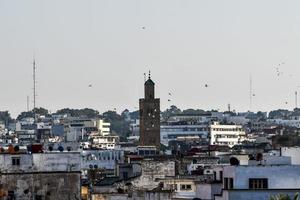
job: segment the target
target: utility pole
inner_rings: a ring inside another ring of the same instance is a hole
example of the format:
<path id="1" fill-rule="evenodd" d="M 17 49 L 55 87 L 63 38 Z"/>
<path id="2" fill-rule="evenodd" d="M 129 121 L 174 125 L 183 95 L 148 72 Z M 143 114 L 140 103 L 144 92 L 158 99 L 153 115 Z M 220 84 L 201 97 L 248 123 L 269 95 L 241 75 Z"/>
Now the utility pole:
<path id="1" fill-rule="evenodd" d="M 250 86 L 249 90 L 250 88 L 249 93 L 250 97 L 249 95 L 249 102 L 250 100 L 249 104 L 250 102 L 249 109 L 250 113 L 252 109 L 252 98 L 253 94 L 251 93 L 253 93 L 252 88 L 252 77 L 250 74 Z"/>

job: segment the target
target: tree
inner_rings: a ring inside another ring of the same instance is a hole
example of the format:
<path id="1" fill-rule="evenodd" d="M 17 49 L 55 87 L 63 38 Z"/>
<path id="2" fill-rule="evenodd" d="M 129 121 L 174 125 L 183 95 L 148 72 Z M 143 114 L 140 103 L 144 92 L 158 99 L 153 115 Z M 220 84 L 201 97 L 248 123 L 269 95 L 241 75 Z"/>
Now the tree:
<path id="1" fill-rule="evenodd" d="M 279 110 L 274 110 L 269 113 L 269 118 L 272 119 L 280 118 L 284 119 L 290 116 L 292 113 L 291 111 L 283 109 L 277 109 Z"/>
<path id="2" fill-rule="evenodd" d="M 9 112 L 7 111 L 0 111 L 0 121 L 4 122 L 5 124 L 6 125 L 7 125 L 11 122 L 13 121 L 11 117 Z"/>
<path id="3" fill-rule="evenodd" d="M 39 108 L 34 108 L 33 110 L 26 112 L 22 112 L 18 115 L 17 120 L 20 120 L 26 118 L 34 118 L 35 116 L 34 117 L 35 113 L 37 115 L 49 116 L 49 111 L 46 109 L 41 107 Z"/>
<path id="4" fill-rule="evenodd" d="M 75 109 L 66 108 L 58 110 L 55 114 L 67 114 L 71 116 L 72 117 L 82 117 L 95 118 L 99 117 L 99 112 L 96 110 L 89 108 L 79 109 Z"/>
<path id="5" fill-rule="evenodd" d="M 103 118 L 107 121 L 111 123 L 111 131 L 119 136 L 121 141 L 124 141 L 129 136 L 130 132 L 130 125 L 128 121 L 126 121 L 125 116 L 123 116 L 114 111 L 107 111 L 102 114 Z"/>
<path id="6" fill-rule="evenodd" d="M 292 199 L 289 195 L 285 194 L 279 194 L 275 196 L 271 196 L 270 199 L 271 200 L 292 200 Z M 299 200 L 299 195 L 300 194 L 296 193 L 293 198 L 293 200 Z"/>
<path id="7" fill-rule="evenodd" d="M 170 108 L 169 108 L 162 112 L 162 116 L 164 119 L 168 119 L 169 117 L 173 115 L 180 114 L 182 113 L 182 111 L 174 105 L 171 105 Z"/>
<path id="8" fill-rule="evenodd" d="M 187 110 L 183 110 L 182 113 L 183 114 L 190 114 L 199 115 L 206 114 L 209 113 L 201 109 L 195 109 L 197 110 L 193 109 L 185 109 Z"/>

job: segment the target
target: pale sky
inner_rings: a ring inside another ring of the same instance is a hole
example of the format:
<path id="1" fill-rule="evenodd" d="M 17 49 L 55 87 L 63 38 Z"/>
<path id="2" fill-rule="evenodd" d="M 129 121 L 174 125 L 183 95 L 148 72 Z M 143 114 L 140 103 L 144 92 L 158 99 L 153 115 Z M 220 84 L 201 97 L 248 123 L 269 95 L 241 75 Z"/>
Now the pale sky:
<path id="1" fill-rule="evenodd" d="M 228 102 L 236 111 L 247 111 L 249 107 L 249 76 L 253 77 L 253 110 L 267 111 L 279 108 L 292 109 L 295 105 L 294 94 L 300 84 L 300 0 L 277 0 L 122 0 L 0 0 L 0 68 L 1 72 L 0 87 L 1 94 L 0 103 L 0 110 L 9 110 L 14 117 L 20 112 L 26 110 L 26 96 L 30 95 L 30 104 L 32 108 L 32 60 L 34 55 L 37 63 L 37 106 L 46 108 L 52 111 L 65 107 L 76 108 L 92 107 L 102 112 L 116 107 L 119 113 L 125 108 L 134 109 L 138 106 L 138 99 L 143 96 L 143 73 L 151 69 L 153 80 L 156 84 L 157 97 L 161 98 L 161 110 L 173 104 L 181 108 L 219 109 L 226 110 Z M 277 77 L 276 66 L 283 63 L 279 68 L 280 75 Z M 172 92 L 171 103 L 167 101 L 169 92 Z M 205 83 L 210 86 L 205 88 Z M 93 85 L 90 89 L 89 84 Z"/>

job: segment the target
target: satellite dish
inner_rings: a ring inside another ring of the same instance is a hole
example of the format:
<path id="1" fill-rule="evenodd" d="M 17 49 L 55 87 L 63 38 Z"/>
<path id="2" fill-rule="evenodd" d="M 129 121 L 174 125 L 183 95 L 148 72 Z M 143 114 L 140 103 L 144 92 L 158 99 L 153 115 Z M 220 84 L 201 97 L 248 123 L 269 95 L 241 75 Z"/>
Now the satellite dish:
<path id="1" fill-rule="evenodd" d="M 233 166 L 239 166 L 240 164 L 239 160 L 235 157 L 231 157 L 230 160 L 230 165 Z"/>
<path id="2" fill-rule="evenodd" d="M 53 151 L 53 147 L 51 146 L 49 146 L 48 149 L 51 153 Z"/>
<path id="3" fill-rule="evenodd" d="M 64 151 L 64 148 L 61 146 L 59 146 L 58 149 L 61 153 L 62 152 Z"/>
<path id="4" fill-rule="evenodd" d="M 17 152 L 20 150 L 19 146 L 17 145 L 14 147 L 14 151 Z"/>

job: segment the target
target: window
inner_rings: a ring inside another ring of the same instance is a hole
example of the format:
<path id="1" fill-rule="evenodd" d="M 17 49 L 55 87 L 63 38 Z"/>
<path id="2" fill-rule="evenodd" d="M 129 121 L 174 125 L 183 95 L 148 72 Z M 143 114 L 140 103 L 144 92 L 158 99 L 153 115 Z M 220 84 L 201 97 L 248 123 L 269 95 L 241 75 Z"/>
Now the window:
<path id="1" fill-rule="evenodd" d="M 249 181 L 249 189 L 267 189 L 268 187 L 268 179 L 266 178 L 250 178 Z"/>
<path id="2" fill-rule="evenodd" d="M 228 189 L 233 189 L 233 178 L 229 178 L 229 185 Z"/>
<path id="3" fill-rule="evenodd" d="M 224 178 L 224 189 L 228 189 L 228 178 Z"/>
<path id="4" fill-rule="evenodd" d="M 181 190 L 191 190 L 191 188 L 192 190 L 191 185 L 180 185 Z"/>
<path id="5" fill-rule="evenodd" d="M 223 184 L 223 171 L 220 171 L 220 179 Z"/>
<path id="6" fill-rule="evenodd" d="M 224 178 L 224 189 L 233 189 L 233 178 Z"/>
<path id="7" fill-rule="evenodd" d="M 19 166 L 20 164 L 20 157 L 12 157 L 12 165 L 15 166 Z"/>

